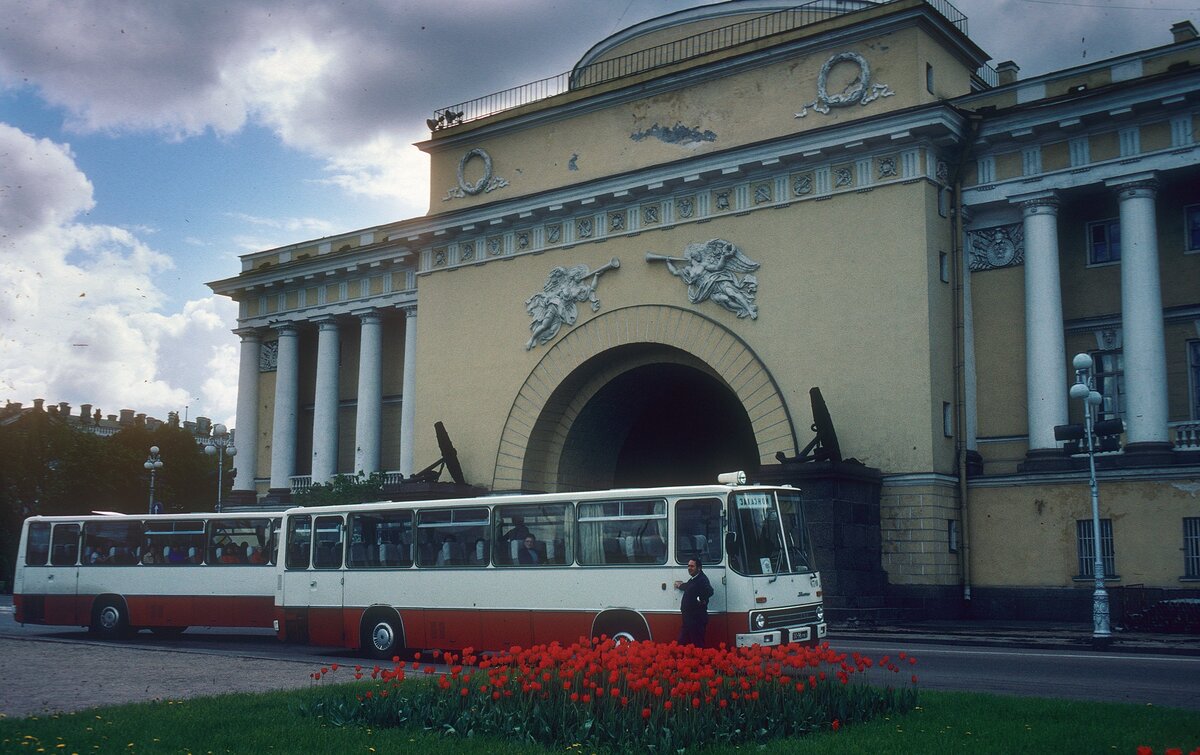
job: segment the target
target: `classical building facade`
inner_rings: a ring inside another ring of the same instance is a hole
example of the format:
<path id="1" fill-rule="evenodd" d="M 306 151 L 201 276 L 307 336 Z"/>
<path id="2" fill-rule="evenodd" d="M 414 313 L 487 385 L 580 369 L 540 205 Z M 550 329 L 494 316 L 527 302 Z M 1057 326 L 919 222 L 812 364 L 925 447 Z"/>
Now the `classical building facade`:
<path id="1" fill-rule="evenodd" d="M 1011 62 L 989 69 L 961 14 L 943 0 L 790 4 L 737 0 L 648 20 L 599 42 L 549 94 L 546 82 L 445 108 L 430 118 L 431 208 L 426 216 L 245 255 L 239 275 L 209 285 L 239 302 L 238 492 L 285 499 L 293 488 L 359 471 L 403 477 L 441 456 L 431 426 L 444 421 L 469 481 L 489 489 L 554 491 L 706 481 L 727 468 L 772 475 L 812 439 L 809 390 L 819 386 L 844 452 L 879 473 L 874 543 L 891 603 L 1008 616 L 1085 616 L 1090 609 L 1090 508 L 1085 459 L 1067 456 L 1053 429 L 1083 416 L 1068 396 L 1077 351 L 1094 354 L 1104 416 L 1125 420 L 1119 445 L 1099 455 L 1103 550 L 1115 586 L 1138 584 L 1184 594 L 1200 576 L 1200 230 L 1200 43 L 1190 22 L 1163 29 L 1163 46 L 1022 81 Z"/>

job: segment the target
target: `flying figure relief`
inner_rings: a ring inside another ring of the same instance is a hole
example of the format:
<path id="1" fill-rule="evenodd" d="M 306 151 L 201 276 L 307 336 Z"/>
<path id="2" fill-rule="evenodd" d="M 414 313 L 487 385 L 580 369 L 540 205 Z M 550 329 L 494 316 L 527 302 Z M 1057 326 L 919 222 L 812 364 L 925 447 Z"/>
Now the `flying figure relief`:
<path id="1" fill-rule="evenodd" d="M 685 249 L 683 258 L 647 253 L 646 261 L 664 261 L 670 273 L 683 280 L 688 286 L 688 298 L 694 305 L 710 299 L 741 318 L 757 319 L 758 312 L 755 300 L 757 289 L 757 277 L 748 274 L 758 269 L 760 264 L 748 258 L 734 243 L 721 239 L 713 239 L 703 243 L 691 243 Z"/>
<path id="2" fill-rule="evenodd" d="M 570 326 L 575 324 L 578 312 L 576 303 L 590 300 L 592 312 L 599 311 L 600 303 L 595 292 L 599 277 L 607 270 L 620 268 L 619 260 L 614 257 L 609 263 L 590 272 L 588 266 L 583 264 L 566 268 L 559 266 L 551 270 L 542 291 L 534 294 L 525 302 L 526 310 L 534 318 L 530 326 L 531 336 L 525 346 L 528 351 L 540 344 L 546 344 L 556 336 L 563 324 Z"/>

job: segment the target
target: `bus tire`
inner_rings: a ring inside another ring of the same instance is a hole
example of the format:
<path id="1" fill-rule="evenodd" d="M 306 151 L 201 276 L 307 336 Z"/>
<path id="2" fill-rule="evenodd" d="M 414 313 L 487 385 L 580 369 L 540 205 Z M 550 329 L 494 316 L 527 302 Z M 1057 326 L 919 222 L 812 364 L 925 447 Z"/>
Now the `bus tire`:
<path id="1" fill-rule="evenodd" d="M 627 609 L 617 609 L 604 612 L 597 616 L 593 624 L 591 636 L 597 638 L 604 636 L 612 639 L 619 644 L 625 642 L 645 641 L 651 639 L 648 625 L 644 617 L 635 611 Z"/>
<path id="2" fill-rule="evenodd" d="M 127 609 L 122 599 L 115 597 L 99 599 L 93 608 L 91 628 L 92 632 L 107 640 L 116 640 L 126 638 L 130 633 Z"/>
<path id="3" fill-rule="evenodd" d="M 404 638 L 402 626 L 398 616 L 392 611 L 375 611 L 364 616 L 361 631 L 361 646 L 367 655 L 375 659 L 389 660 L 400 653 L 404 648 Z"/>

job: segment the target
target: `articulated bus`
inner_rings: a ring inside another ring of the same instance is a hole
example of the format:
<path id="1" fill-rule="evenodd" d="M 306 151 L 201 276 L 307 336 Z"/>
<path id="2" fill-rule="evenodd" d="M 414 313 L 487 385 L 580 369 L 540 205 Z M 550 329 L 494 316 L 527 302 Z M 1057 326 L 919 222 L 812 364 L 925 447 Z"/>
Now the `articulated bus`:
<path id="1" fill-rule="evenodd" d="M 504 495 L 465 499 L 288 509 L 282 523 L 283 546 L 275 601 L 277 633 L 286 641 L 360 649 L 377 658 L 389 658 L 404 648 L 495 649 L 605 635 L 621 640 L 673 641 L 682 626 L 675 580 L 687 580 L 687 560 L 698 558 L 713 587 L 706 643 L 732 645 L 814 643 L 826 636 L 820 576 L 814 565 L 799 491 L 793 487 L 718 485 L 533 495 Z"/>
<path id="2" fill-rule="evenodd" d="M 104 638 L 116 639 L 145 627 L 161 634 L 178 634 L 190 626 L 272 628 L 274 616 L 275 556 L 280 519 L 278 513 L 244 513 L 129 516 L 120 514 L 79 516 L 31 517 L 24 522 L 14 579 L 15 620 L 20 623 L 87 627 Z"/>

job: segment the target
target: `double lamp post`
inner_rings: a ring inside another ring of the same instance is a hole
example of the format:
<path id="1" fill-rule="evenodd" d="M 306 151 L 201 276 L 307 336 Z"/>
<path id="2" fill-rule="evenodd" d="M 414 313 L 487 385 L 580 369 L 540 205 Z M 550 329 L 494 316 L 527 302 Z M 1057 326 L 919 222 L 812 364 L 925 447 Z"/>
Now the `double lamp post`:
<path id="1" fill-rule="evenodd" d="M 1111 639 L 1109 600 L 1104 583 L 1105 577 L 1099 508 L 1099 495 L 1095 459 L 1097 436 L 1114 436 L 1123 430 L 1121 419 L 1103 420 L 1097 421 L 1096 413 L 1104 398 L 1097 389 L 1093 372 L 1094 360 L 1088 353 L 1079 353 L 1073 359 L 1072 364 L 1076 374 L 1076 381 L 1069 390 L 1069 397 L 1083 401 L 1084 424 L 1059 426 L 1055 428 L 1056 439 L 1069 441 L 1068 452 L 1076 451 L 1078 440 L 1086 439 L 1091 507 L 1094 591 L 1093 596 L 1093 642 L 1098 645 L 1106 645 Z"/>

